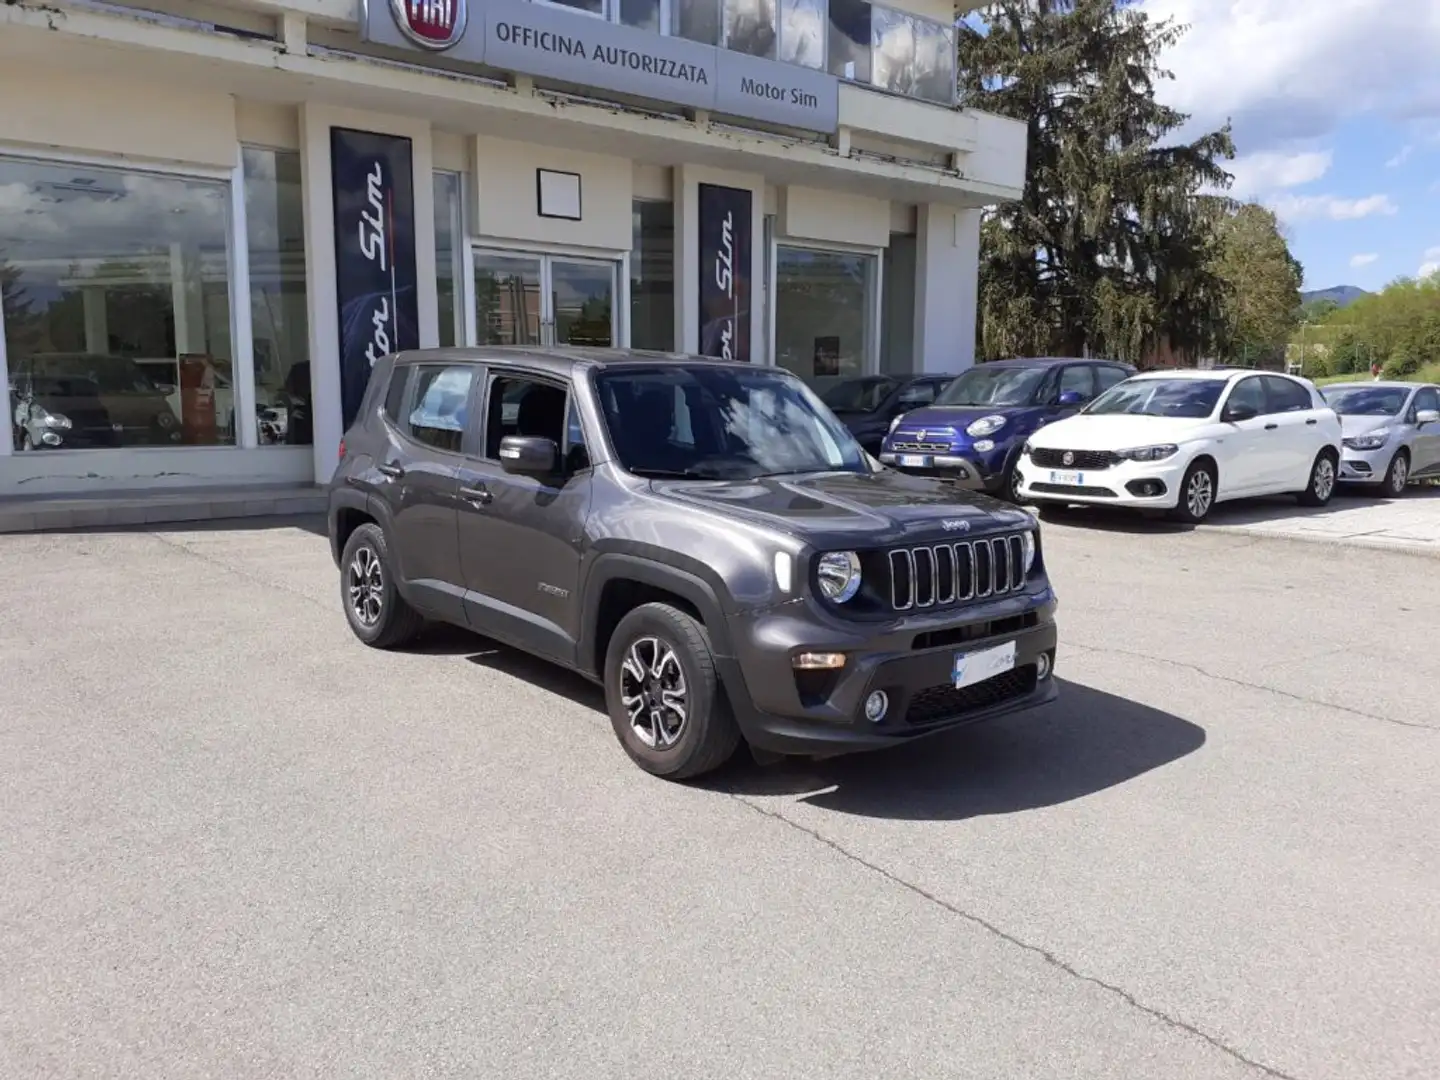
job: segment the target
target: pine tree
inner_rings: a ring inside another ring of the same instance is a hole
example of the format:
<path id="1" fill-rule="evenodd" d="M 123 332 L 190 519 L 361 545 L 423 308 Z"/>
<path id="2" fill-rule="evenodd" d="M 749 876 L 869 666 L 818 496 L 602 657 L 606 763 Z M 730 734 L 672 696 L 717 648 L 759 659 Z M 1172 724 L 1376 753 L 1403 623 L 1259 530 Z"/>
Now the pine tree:
<path id="1" fill-rule="evenodd" d="M 1214 273 L 1216 200 L 1203 194 L 1228 188 L 1231 177 L 1218 162 L 1235 156 L 1228 127 L 1180 144 L 1168 140 L 1189 118 L 1155 99 L 1155 84 L 1170 75 L 1159 67 L 1159 56 L 1183 34 L 1183 27 L 1153 20 L 1129 0 L 1010 0 L 988 4 L 979 14 L 984 29 L 961 25 L 959 47 L 961 78 L 968 106 L 1025 121 L 1029 167 L 1022 201 L 997 207 L 983 225 L 980 294 L 981 351 L 985 356 L 1089 353 L 1137 361 L 1159 345 L 1193 356 L 1216 345 L 1223 323 L 1224 285 Z"/>

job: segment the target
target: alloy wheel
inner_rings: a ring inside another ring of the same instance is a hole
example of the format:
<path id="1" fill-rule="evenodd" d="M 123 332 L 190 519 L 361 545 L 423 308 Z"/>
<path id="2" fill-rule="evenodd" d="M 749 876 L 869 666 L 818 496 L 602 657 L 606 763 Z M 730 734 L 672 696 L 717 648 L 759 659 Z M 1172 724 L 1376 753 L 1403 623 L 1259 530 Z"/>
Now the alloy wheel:
<path id="1" fill-rule="evenodd" d="M 352 612 L 358 622 L 366 628 L 371 628 L 378 624 L 383 612 L 383 575 L 379 557 L 374 550 L 366 546 L 360 546 L 355 552 L 347 571 L 347 590 Z"/>
<path id="2" fill-rule="evenodd" d="M 1209 471 L 1202 468 L 1196 470 L 1188 483 L 1185 496 L 1187 509 L 1194 520 L 1203 519 L 1208 513 L 1213 501 L 1214 487 Z"/>
<path id="3" fill-rule="evenodd" d="M 1316 498 L 1323 502 L 1328 500 L 1333 493 L 1335 485 L 1335 466 L 1329 457 L 1322 457 L 1316 463 L 1313 481 L 1313 488 Z"/>
<path id="4" fill-rule="evenodd" d="M 1408 484 L 1409 477 L 1408 472 L 1408 462 L 1404 456 L 1400 455 L 1395 460 L 1392 466 L 1391 475 L 1390 493 L 1397 497 L 1403 494 Z"/>
<path id="5" fill-rule="evenodd" d="M 620 697 L 633 733 L 648 749 L 668 750 L 679 741 L 689 716 L 688 692 L 683 668 L 673 647 L 655 636 L 635 639 L 628 649 L 620 670 Z"/>

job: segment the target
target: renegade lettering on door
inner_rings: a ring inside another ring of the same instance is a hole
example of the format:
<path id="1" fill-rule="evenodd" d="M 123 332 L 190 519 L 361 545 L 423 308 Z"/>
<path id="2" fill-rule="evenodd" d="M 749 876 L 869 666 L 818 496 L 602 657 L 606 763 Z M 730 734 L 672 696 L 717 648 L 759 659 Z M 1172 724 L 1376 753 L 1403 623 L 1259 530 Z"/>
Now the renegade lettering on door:
<path id="1" fill-rule="evenodd" d="M 700 351 L 702 355 L 746 362 L 750 361 L 751 237 L 751 191 L 707 184 L 700 184 L 698 190 L 700 273 Z"/>
<path id="2" fill-rule="evenodd" d="M 342 417 L 347 428 L 357 414 L 374 363 L 386 354 L 419 347 L 412 160 L 410 139 L 332 127 L 331 139 Z"/>

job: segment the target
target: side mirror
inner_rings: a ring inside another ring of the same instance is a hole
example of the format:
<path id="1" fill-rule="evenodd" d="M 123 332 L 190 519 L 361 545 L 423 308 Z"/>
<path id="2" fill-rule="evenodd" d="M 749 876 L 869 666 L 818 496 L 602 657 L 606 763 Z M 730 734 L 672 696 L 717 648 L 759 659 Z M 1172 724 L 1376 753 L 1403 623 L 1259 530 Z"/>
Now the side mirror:
<path id="1" fill-rule="evenodd" d="M 1252 419 L 1259 415 L 1258 410 L 1253 406 L 1242 403 L 1234 403 L 1227 406 L 1223 418 L 1226 422 L 1236 423 Z"/>
<path id="2" fill-rule="evenodd" d="M 1417 411 L 1416 418 L 1416 425 L 1422 425 L 1440 422 L 1440 411 L 1429 409 Z"/>
<path id="3" fill-rule="evenodd" d="M 1058 398 L 1058 405 L 1062 407 L 1071 407 L 1079 405 L 1084 402 L 1084 396 L 1079 392 L 1071 390 L 1062 392 Z"/>
<path id="4" fill-rule="evenodd" d="M 555 475 L 558 456 L 558 446 L 553 440 L 541 437 L 523 436 L 507 436 L 501 439 L 499 450 L 500 462 L 504 472 L 536 478 L 545 478 Z"/>

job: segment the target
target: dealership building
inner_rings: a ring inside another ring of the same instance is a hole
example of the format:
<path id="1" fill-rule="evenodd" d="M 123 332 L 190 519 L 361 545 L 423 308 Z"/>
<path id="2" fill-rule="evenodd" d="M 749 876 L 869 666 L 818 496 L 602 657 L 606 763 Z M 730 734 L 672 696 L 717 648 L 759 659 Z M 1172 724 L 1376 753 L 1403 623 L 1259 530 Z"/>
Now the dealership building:
<path id="1" fill-rule="evenodd" d="M 973 362 L 981 208 L 1020 196 L 1025 167 L 1026 126 L 956 105 L 955 0 L 142 0 L 6 0 L 0 14 L 0 220 L 0 373 L 8 389 L 9 437 L 0 437 L 0 497 L 324 483 L 373 357 L 395 349 L 461 344 L 611 345 L 702 353 L 782 366 L 816 385 L 861 374 L 959 371 Z"/>

